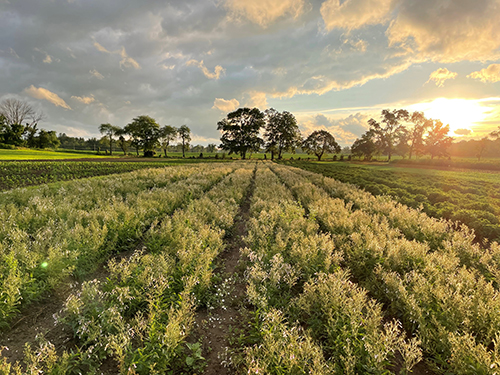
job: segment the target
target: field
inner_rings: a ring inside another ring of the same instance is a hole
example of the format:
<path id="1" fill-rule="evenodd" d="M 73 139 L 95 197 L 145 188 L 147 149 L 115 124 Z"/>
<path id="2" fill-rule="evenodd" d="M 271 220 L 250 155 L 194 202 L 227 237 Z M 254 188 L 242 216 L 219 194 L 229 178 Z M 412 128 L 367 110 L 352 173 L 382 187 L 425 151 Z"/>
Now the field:
<path id="1" fill-rule="evenodd" d="M 500 173 L 487 173 L 483 171 L 448 171 L 436 169 L 394 167 L 390 165 L 377 165 L 331 162 L 321 163 L 293 162 L 292 165 L 333 178 L 346 183 L 354 184 L 375 195 L 387 195 L 401 203 L 414 208 L 420 208 L 431 217 L 447 219 L 463 223 L 474 230 L 478 240 L 500 240 Z"/>
<path id="2" fill-rule="evenodd" d="M 40 160 L 63 159 L 95 158 L 97 159 L 111 156 L 107 155 L 97 155 L 96 153 L 92 153 L 73 151 L 50 151 L 44 150 L 22 149 L 17 149 L 13 150 L 7 149 L 0 149 L 0 160 Z M 118 157 L 118 154 L 112 156 L 114 157 Z"/>
<path id="3" fill-rule="evenodd" d="M 13 161 L 5 162 L 0 162 L 0 191 L 60 181 L 63 181 L 128 172 L 140 169 L 151 168 L 163 168 L 169 165 L 178 165 L 203 162 L 203 160 L 195 159 L 166 159 L 162 160 L 156 159 L 143 159 L 139 161 L 124 161 L 120 162 L 106 161 L 48 161 L 31 161 L 17 162 Z"/>
<path id="4" fill-rule="evenodd" d="M 500 364 L 500 245 L 480 245 L 469 231 L 383 197 L 376 197 L 359 189 L 312 172 L 270 162 L 240 161 L 232 163 L 204 163 L 134 171 L 128 173 L 3 192 L 0 204 L 0 268 L 0 341 L 5 347 L 0 358 L 0 374 L 231 374 L 428 374 L 497 374 Z"/>

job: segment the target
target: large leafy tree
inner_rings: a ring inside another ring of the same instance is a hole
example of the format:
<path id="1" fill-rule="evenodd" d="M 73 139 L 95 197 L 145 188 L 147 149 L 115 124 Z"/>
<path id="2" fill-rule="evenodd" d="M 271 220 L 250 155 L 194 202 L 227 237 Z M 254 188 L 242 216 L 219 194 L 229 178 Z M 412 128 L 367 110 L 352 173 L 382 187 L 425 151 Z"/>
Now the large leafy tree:
<path id="1" fill-rule="evenodd" d="M 324 130 L 319 130 L 312 133 L 303 141 L 302 145 L 302 149 L 307 153 L 316 155 L 319 162 L 322 156 L 326 153 L 338 153 L 342 150 L 340 146 L 336 141 L 332 134 Z"/>
<path id="2" fill-rule="evenodd" d="M 183 159 L 185 156 L 185 151 L 189 148 L 189 144 L 191 140 L 191 132 L 190 128 L 186 125 L 181 125 L 177 131 L 177 134 L 181 141 L 181 146 L 183 155 Z"/>
<path id="3" fill-rule="evenodd" d="M 139 148 L 143 149 L 144 153 L 152 152 L 156 146 L 160 137 L 160 127 L 156 121 L 152 118 L 146 115 L 142 115 L 135 118 L 125 128 L 126 133 L 130 135 L 132 139 L 132 144 L 136 147 L 137 153 Z"/>
<path id="4" fill-rule="evenodd" d="M 453 138 L 446 135 L 449 133 L 449 125 L 443 125 L 442 121 L 436 120 L 431 120 L 432 124 L 429 130 L 428 135 L 425 141 L 425 145 L 427 153 L 431 155 L 431 160 L 436 156 L 440 157 L 444 156 L 448 156 L 447 150 L 450 146 L 453 140 Z"/>
<path id="5" fill-rule="evenodd" d="M 218 122 L 217 129 L 222 131 L 221 142 L 220 149 L 229 151 L 229 154 L 235 153 L 240 155 L 245 160 L 247 152 L 258 151 L 264 142 L 259 136 L 260 129 L 265 125 L 264 114 L 257 108 L 250 109 L 251 108 L 240 108 L 228 114 L 226 118 Z"/>
<path id="6" fill-rule="evenodd" d="M 371 160 L 373 156 L 377 151 L 377 147 L 374 140 L 374 136 L 373 131 L 369 130 L 361 136 L 361 138 L 356 139 L 351 148 L 352 155 L 360 157 L 363 156 L 365 160 Z"/>
<path id="7" fill-rule="evenodd" d="M 392 156 L 395 152 L 395 148 L 401 137 L 405 136 L 406 129 L 403 124 L 404 121 L 408 121 L 410 116 L 407 110 L 402 109 L 393 111 L 387 110 L 382 110 L 382 120 L 378 122 L 372 118 L 368 122 L 376 140 L 376 143 L 381 152 L 387 155 L 390 162 Z"/>
<path id="8" fill-rule="evenodd" d="M 172 142 L 174 142 L 177 137 L 178 131 L 178 129 L 174 127 L 169 125 L 166 125 L 160 129 L 160 135 L 159 142 L 162 149 L 164 152 L 166 158 L 167 156 L 167 151 Z"/>
<path id="9" fill-rule="evenodd" d="M 432 125 L 432 120 L 427 119 L 422 112 L 414 112 L 409 119 L 410 124 L 411 124 L 408 128 L 408 143 L 409 159 L 411 159 L 414 154 L 418 155 L 422 155 L 425 153 L 424 136 L 429 129 Z"/>
<path id="10" fill-rule="evenodd" d="M 272 161 L 276 152 L 279 160 L 282 158 L 282 153 L 288 151 L 295 151 L 295 148 L 299 146 L 302 140 L 300 131 L 295 118 L 294 115 L 289 112 L 285 111 L 281 113 L 272 108 L 265 111 L 266 122 L 265 129 L 265 147 L 267 152 L 271 152 L 271 157 Z"/>
<path id="11" fill-rule="evenodd" d="M 112 155 L 112 149 L 115 135 L 116 136 L 118 136 L 121 130 L 118 126 L 114 126 L 108 123 L 107 123 L 99 125 L 99 132 L 109 139 L 110 155 Z"/>

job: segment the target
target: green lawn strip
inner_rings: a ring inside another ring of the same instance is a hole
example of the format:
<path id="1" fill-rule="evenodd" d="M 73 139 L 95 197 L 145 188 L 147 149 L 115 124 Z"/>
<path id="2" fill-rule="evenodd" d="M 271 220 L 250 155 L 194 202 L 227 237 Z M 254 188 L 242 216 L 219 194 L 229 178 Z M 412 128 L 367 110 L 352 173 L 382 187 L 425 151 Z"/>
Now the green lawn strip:
<path id="1" fill-rule="evenodd" d="M 46 159 L 64 159 L 87 158 L 95 158 L 97 159 L 105 157 L 119 157 L 118 154 L 112 156 L 108 155 L 98 155 L 95 153 L 87 153 L 64 151 L 52 151 L 42 150 L 22 149 L 10 150 L 4 149 L 0 149 L 0 160 L 23 160 Z"/>
<path id="2" fill-rule="evenodd" d="M 206 165 L 200 166 L 133 172 L 129 175 L 114 176 L 98 180 L 88 180 L 83 183 L 71 182 L 64 184 L 57 192 L 46 188 L 31 191 L 31 197 L 23 197 L 22 204 L 17 199 L 20 192 L 3 193 L 19 204 L 5 203 L 0 211 L 4 224 L 0 229 L 0 294 L 0 324 L 7 328 L 9 320 L 18 312 L 20 306 L 38 298 L 46 291 L 56 286 L 69 275 L 81 276 L 90 272 L 111 253 L 130 248 L 142 235 L 146 228 L 162 217 L 169 214 L 186 202 L 200 195 L 233 169 L 230 165 Z"/>
<path id="3" fill-rule="evenodd" d="M 396 167 L 362 166 L 355 164 L 333 163 L 317 163 L 293 162 L 294 166 L 327 176 L 338 180 L 356 185 L 375 195 L 389 195 L 401 203 L 413 208 L 420 208 L 431 217 L 442 218 L 463 223 L 474 230 L 478 241 L 485 239 L 492 240 L 500 240 L 500 174 L 492 173 L 479 173 L 457 172 L 409 168 L 402 171 Z"/>
<path id="4" fill-rule="evenodd" d="M 417 336 L 422 342 L 422 347 L 431 358 L 436 369 L 458 374 L 469 374 L 476 373 L 493 374 L 500 362 L 496 344 L 500 327 L 500 292 L 476 270 L 461 266 L 459 257 L 453 252 L 441 251 L 431 252 L 428 245 L 404 239 L 398 230 L 390 227 L 383 216 L 367 214 L 361 210 L 353 210 L 342 200 L 332 198 L 322 189 L 282 166 L 272 167 L 290 187 L 300 201 L 319 222 L 324 230 L 332 234 L 336 247 L 344 250 L 345 263 L 359 283 L 386 305 L 391 314 L 401 319 L 407 331 Z"/>
<path id="5" fill-rule="evenodd" d="M 94 281 L 84 283 L 81 293 L 70 296 L 66 304 L 63 321 L 72 327 L 80 344 L 74 351 L 57 355 L 51 343 L 44 343 L 31 352 L 44 355 L 27 356 L 27 369 L 33 373 L 41 371 L 50 374 L 73 372 L 98 373 L 102 361 L 112 359 L 117 366 L 116 371 L 122 374 L 167 374 L 196 373 L 202 371 L 204 362 L 199 345 L 185 342 L 192 328 L 196 308 L 205 299 L 212 281 L 213 261 L 224 249 L 223 235 L 232 227 L 234 219 L 251 179 L 253 166 L 247 165 L 228 176 L 202 196 L 164 220 L 149 232 L 145 241 L 145 251 L 137 251 L 131 258 L 109 264 L 111 275 L 104 284 Z"/>
<path id="6" fill-rule="evenodd" d="M 257 171 L 255 192 L 253 197 L 246 241 L 249 247 L 244 254 L 248 260 L 247 283 L 248 300 L 255 306 L 257 319 L 255 331 L 248 336 L 257 341 L 246 349 L 243 361 L 244 373 L 282 374 L 286 373 L 303 374 L 359 373 L 392 374 L 389 368 L 395 352 L 399 351 L 406 361 L 407 369 L 420 359 L 417 340 L 406 341 L 396 322 L 384 323 L 380 305 L 368 298 L 365 291 L 351 282 L 348 273 L 339 268 L 342 256 L 328 235 L 320 234 L 318 225 L 313 217 L 307 218 L 305 210 L 297 203 L 290 192 L 269 169 L 264 167 Z"/>

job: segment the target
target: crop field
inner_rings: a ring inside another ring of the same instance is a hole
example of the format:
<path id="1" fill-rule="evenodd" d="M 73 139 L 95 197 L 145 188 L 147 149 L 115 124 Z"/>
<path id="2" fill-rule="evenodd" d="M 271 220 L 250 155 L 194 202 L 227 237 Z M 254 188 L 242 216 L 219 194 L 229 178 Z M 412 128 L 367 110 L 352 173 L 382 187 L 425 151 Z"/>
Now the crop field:
<path id="1" fill-rule="evenodd" d="M 442 218 L 462 223 L 473 229 L 478 240 L 500 240 L 500 173 L 479 171 L 447 171 L 431 169 L 407 168 L 388 166 L 378 166 L 338 163 L 312 163 L 295 161 L 288 164 L 348 183 L 358 186 L 375 195 L 387 195 L 401 203 L 414 208 L 420 208 L 428 215 L 437 218 Z"/>
<path id="2" fill-rule="evenodd" d="M 358 188 L 312 172 L 268 161 L 208 163 L 139 170 L 130 173 L 3 192 L 0 203 L 0 327 L 0 374 L 394 374 L 498 374 L 500 366 L 500 246 L 495 242 L 480 245 L 468 228 L 458 229 L 452 222 L 436 219 L 383 196 L 374 196 Z"/>
<path id="3" fill-rule="evenodd" d="M 174 159 L 163 161 L 120 162 L 90 161 L 59 161 L 55 162 L 47 161 L 0 162 L 0 191 L 21 187 L 43 184 L 60 181 L 65 181 L 83 178 L 108 175 L 112 174 L 129 172 L 141 169 L 150 168 L 163 168 L 168 165 L 178 165 L 203 162 L 203 160 L 193 159 Z"/>

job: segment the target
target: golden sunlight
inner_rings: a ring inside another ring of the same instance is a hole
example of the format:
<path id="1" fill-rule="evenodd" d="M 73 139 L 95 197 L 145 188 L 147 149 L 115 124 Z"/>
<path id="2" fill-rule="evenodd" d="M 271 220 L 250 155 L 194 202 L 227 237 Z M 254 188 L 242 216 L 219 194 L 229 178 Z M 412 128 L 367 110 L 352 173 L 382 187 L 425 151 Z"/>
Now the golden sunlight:
<path id="1" fill-rule="evenodd" d="M 485 104 L 481 104 L 479 100 L 457 99 L 438 98 L 431 102 L 420 103 L 409 106 L 409 109 L 413 111 L 423 111 L 425 115 L 429 118 L 441 120 L 445 125 L 450 124 L 450 134 L 454 135 L 453 132 L 458 129 L 463 129 L 474 130 L 474 127 L 485 120 L 492 108 Z"/>

